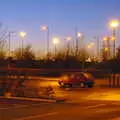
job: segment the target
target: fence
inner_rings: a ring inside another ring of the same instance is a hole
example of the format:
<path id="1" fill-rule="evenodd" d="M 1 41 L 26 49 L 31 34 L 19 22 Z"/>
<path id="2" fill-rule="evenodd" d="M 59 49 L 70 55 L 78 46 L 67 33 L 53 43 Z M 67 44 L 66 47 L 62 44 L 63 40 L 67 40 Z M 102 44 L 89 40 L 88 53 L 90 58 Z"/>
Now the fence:
<path id="1" fill-rule="evenodd" d="M 108 82 L 108 87 L 112 88 L 119 87 L 120 87 L 120 74 L 112 74 L 105 76 L 104 80 L 107 80 Z"/>

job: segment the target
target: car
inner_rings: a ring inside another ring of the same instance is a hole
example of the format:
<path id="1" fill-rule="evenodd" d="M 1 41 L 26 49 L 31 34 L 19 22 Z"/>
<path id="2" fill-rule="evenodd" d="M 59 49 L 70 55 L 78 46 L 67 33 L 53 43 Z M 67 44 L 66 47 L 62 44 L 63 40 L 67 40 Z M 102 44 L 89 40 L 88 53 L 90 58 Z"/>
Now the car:
<path id="1" fill-rule="evenodd" d="M 92 88 L 94 84 L 94 77 L 89 73 L 83 72 L 79 72 L 81 73 L 71 73 L 73 74 L 70 73 L 62 75 L 59 80 L 58 83 L 60 87 L 70 87 L 78 85 L 79 86 L 83 88 L 88 87 L 88 88 Z"/>

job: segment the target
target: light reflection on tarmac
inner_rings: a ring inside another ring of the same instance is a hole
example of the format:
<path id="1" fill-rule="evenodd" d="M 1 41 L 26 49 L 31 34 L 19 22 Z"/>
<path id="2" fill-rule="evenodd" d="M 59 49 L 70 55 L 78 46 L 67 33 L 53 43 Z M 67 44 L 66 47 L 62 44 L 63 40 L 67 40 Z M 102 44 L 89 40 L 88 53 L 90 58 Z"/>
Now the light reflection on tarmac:
<path id="1" fill-rule="evenodd" d="M 99 81 L 98 82 L 93 88 L 82 88 L 78 87 L 66 88 L 60 88 L 57 80 L 52 81 L 48 80 L 29 80 L 25 82 L 25 83 L 28 88 L 33 88 L 38 89 L 36 90 L 40 93 L 43 92 L 46 88 L 46 87 L 50 86 L 54 89 L 55 93 L 56 96 L 60 96 L 70 98 L 68 99 L 80 101 L 82 99 L 87 99 L 94 100 L 92 99 L 99 100 L 116 100 L 116 95 L 120 100 L 120 94 L 118 97 L 118 92 L 120 91 L 116 88 L 111 89 L 107 87 L 97 87 L 101 84 L 104 84 L 103 80 Z"/>
<path id="2" fill-rule="evenodd" d="M 24 84 L 27 86 L 32 87 L 38 87 L 36 88 L 41 87 L 45 87 L 50 86 L 55 87 L 59 87 L 58 82 L 59 81 L 54 81 L 40 80 L 27 80 L 27 82 L 26 80 Z"/>

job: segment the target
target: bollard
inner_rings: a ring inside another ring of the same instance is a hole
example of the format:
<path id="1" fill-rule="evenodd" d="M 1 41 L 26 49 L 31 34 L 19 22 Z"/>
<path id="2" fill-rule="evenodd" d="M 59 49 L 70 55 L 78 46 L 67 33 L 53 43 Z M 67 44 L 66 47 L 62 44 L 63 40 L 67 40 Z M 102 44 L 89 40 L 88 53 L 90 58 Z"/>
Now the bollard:
<path id="1" fill-rule="evenodd" d="M 109 86 L 111 89 L 112 85 L 112 75 L 110 75 L 108 76 L 109 82 Z"/>
<path id="2" fill-rule="evenodd" d="M 112 81 L 112 87 L 115 87 L 116 86 L 115 82 L 116 84 L 116 74 L 114 74 L 112 75 L 112 79 L 113 83 Z"/>
<path id="3" fill-rule="evenodd" d="M 117 87 L 120 87 L 120 75 L 118 73 L 117 76 Z"/>

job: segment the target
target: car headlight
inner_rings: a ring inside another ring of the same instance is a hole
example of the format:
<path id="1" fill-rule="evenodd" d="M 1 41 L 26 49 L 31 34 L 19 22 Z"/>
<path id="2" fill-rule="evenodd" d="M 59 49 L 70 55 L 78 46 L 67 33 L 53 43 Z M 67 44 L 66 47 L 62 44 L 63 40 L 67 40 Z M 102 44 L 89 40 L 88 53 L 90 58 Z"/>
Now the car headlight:
<path id="1" fill-rule="evenodd" d="M 63 79 L 64 80 L 68 80 L 68 77 L 67 76 L 63 76 L 62 80 Z"/>

